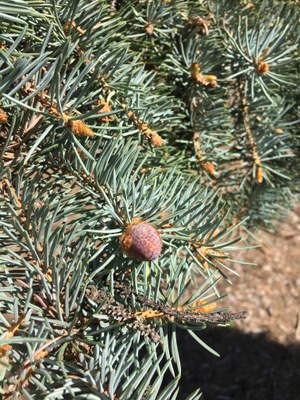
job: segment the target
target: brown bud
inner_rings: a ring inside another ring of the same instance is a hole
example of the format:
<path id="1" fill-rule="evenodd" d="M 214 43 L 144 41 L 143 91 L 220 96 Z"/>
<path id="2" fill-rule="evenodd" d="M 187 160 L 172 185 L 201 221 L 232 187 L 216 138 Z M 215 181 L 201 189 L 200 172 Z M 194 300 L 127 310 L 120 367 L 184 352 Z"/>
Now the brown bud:
<path id="1" fill-rule="evenodd" d="M 260 74 L 262 75 L 268 73 L 269 69 L 269 67 L 267 63 L 262 61 L 258 62 L 258 63 L 256 67 L 256 71 Z"/>

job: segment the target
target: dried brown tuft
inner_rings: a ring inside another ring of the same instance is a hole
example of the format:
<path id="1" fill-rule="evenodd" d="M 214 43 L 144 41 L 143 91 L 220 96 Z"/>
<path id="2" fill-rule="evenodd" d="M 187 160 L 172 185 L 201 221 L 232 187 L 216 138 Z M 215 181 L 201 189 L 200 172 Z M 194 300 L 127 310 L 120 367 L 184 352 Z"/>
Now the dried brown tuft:
<path id="1" fill-rule="evenodd" d="M 6 124 L 8 120 L 7 115 L 7 114 L 1 107 L 0 110 L 0 124 Z"/>
<path id="2" fill-rule="evenodd" d="M 162 146 L 163 142 L 163 141 L 160 135 L 158 135 L 154 130 L 151 136 L 151 139 L 150 140 L 152 145 L 156 147 L 158 147 Z"/>
<path id="3" fill-rule="evenodd" d="M 103 105 L 103 107 L 97 112 L 100 114 L 102 114 L 107 113 L 112 111 L 112 107 L 110 106 L 108 102 L 107 103 L 104 99 L 100 99 L 98 102 L 98 105 Z M 105 117 L 100 117 L 100 120 L 103 122 L 109 122 L 113 121 L 113 116 L 103 116 Z"/>
<path id="4" fill-rule="evenodd" d="M 202 165 L 203 168 L 209 175 L 214 176 L 216 171 L 215 172 L 215 168 L 212 163 L 208 162 L 204 162 Z"/>
<path id="5" fill-rule="evenodd" d="M 80 136 L 93 137 L 94 135 L 93 131 L 82 121 L 80 120 L 71 120 L 67 118 L 67 121 L 65 118 L 66 125 L 68 126 L 72 133 L 73 133 L 78 136 Z"/>
<path id="6" fill-rule="evenodd" d="M 256 170 L 256 180 L 258 183 L 262 183 L 264 178 L 263 175 L 263 168 L 260 166 L 258 166 Z"/>
<path id="7" fill-rule="evenodd" d="M 202 306 L 201 307 L 193 309 L 193 312 L 198 313 L 208 313 L 213 311 L 217 308 L 217 304 L 216 303 L 206 304 L 205 306 L 205 301 L 198 300 L 192 304 L 192 307 Z"/>
<path id="8" fill-rule="evenodd" d="M 260 61 L 256 66 L 256 71 L 260 74 L 262 75 L 268 73 L 269 69 L 269 67 L 267 63 L 262 61 Z"/>
<path id="9" fill-rule="evenodd" d="M 77 32 L 81 35 L 85 34 L 86 31 L 82 29 L 73 21 L 71 25 L 71 20 L 69 19 L 66 24 L 64 28 L 64 29 L 65 34 L 68 34 L 70 29 L 70 24 L 72 28 L 77 30 Z"/>
<path id="10" fill-rule="evenodd" d="M 154 30 L 154 25 L 151 23 L 147 23 L 145 26 L 145 31 L 150 35 L 152 35 Z"/>

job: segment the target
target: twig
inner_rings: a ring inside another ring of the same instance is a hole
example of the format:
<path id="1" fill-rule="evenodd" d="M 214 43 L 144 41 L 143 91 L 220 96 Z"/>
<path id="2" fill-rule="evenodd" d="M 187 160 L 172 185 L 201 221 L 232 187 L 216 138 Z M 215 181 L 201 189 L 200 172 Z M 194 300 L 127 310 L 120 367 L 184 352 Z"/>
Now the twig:
<path id="1" fill-rule="evenodd" d="M 251 128 L 249 111 L 245 94 L 245 84 L 243 80 L 240 85 L 241 107 L 246 132 L 251 151 L 252 158 L 255 166 L 256 168 L 256 180 L 258 183 L 262 183 L 264 178 L 263 177 L 263 169 L 261 165 L 261 161 L 258 153 L 256 143 L 252 134 Z"/>

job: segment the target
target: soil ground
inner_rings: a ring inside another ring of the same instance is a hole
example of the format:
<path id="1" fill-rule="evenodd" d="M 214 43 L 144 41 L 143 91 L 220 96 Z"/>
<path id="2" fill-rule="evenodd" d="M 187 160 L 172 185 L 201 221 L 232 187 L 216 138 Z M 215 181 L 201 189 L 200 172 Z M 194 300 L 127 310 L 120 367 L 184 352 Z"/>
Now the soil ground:
<path id="1" fill-rule="evenodd" d="M 233 286 L 223 285 L 223 291 L 229 295 L 226 301 L 233 311 L 248 310 L 250 315 L 246 320 L 240 321 L 228 328 L 211 328 L 200 333 L 201 338 L 220 354 L 220 358 L 213 356 L 200 346 L 187 334 L 179 334 L 179 348 L 183 363 L 182 390 L 178 399 L 183 399 L 195 389 L 201 386 L 202 400 L 300 400 L 300 273 L 300 208 L 292 212 L 288 221 L 283 223 L 277 233 L 273 234 L 262 232 L 257 236 L 262 244 L 261 248 L 241 252 L 238 259 L 256 263 L 257 266 L 235 265 L 234 269 L 239 273 L 239 277 L 232 277 Z"/>

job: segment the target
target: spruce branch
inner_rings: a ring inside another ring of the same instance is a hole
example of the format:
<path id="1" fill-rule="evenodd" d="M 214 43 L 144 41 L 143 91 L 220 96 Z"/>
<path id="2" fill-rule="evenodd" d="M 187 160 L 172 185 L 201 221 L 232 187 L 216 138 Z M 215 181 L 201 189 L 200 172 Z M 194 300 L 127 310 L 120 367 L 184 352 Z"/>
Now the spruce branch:
<path id="1" fill-rule="evenodd" d="M 164 0 L 115 2 L 103 0 L 82 1 L 47 0 L 33 1 L 14 0 L 0 7 L 2 18 L 0 33 L 0 242 L 0 361 L 1 395 L 7 398 L 49 399 L 84 398 L 129 400 L 173 400 L 177 397 L 182 373 L 176 335 L 177 329 L 184 329 L 205 348 L 215 354 L 201 339 L 201 330 L 208 325 L 226 325 L 232 320 L 246 317 L 246 312 L 232 313 L 222 306 L 221 281 L 235 274 L 231 252 L 239 248 L 242 220 L 248 218 L 248 228 L 262 224 L 269 226 L 290 207 L 298 183 L 297 95 L 295 88 L 298 34 L 295 28 L 298 16 L 294 5 L 268 0 L 256 4 L 220 1 L 170 1 Z M 195 400 L 201 396 L 198 389 L 187 398 Z"/>
<path id="2" fill-rule="evenodd" d="M 207 313 L 203 314 L 196 311 L 194 312 L 187 309 L 181 309 L 177 310 L 167 306 L 160 304 L 148 299 L 144 296 L 139 295 L 132 292 L 129 288 L 122 284 L 115 282 L 114 288 L 117 293 L 124 298 L 130 301 L 131 296 L 134 294 L 135 300 L 138 303 L 143 307 L 150 308 L 154 312 L 153 317 L 163 317 L 167 319 L 172 321 L 177 319 L 182 322 L 188 323 L 188 322 L 192 321 L 196 323 L 203 322 L 209 322 L 213 323 L 228 322 L 235 319 L 243 319 L 247 317 L 247 312 L 244 311 L 239 313 Z M 161 313 L 157 315 L 155 312 Z"/>

